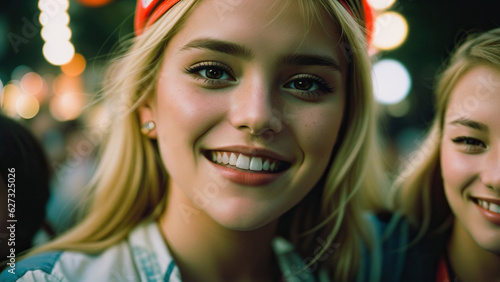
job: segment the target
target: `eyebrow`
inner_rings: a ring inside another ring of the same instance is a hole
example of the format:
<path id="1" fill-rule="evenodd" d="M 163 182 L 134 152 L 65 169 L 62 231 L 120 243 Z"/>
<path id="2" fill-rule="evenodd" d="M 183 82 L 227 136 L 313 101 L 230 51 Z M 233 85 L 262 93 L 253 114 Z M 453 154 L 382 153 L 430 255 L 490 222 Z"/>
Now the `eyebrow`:
<path id="1" fill-rule="evenodd" d="M 340 71 L 341 69 L 337 61 L 333 57 L 327 56 L 318 55 L 300 54 L 295 54 L 291 55 L 287 55 L 278 60 L 278 65 L 288 65 L 311 66 L 324 66 L 332 68 L 335 70 Z"/>
<path id="2" fill-rule="evenodd" d="M 245 59 L 252 59 L 253 55 L 251 51 L 243 46 L 234 43 L 218 40 L 207 38 L 200 38 L 202 39 L 197 39 L 190 42 L 183 47 L 181 51 L 192 49 L 205 49 L 226 54 L 241 57 Z"/>
<path id="3" fill-rule="evenodd" d="M 181 51 L 185 51 L 191 49 L 206 49 L 212 51 L 240 57 L 249 60 L 254 57 L 252 51 L 241 45 L 225 41 L 209 38 L 199 38 L 191 41 L 183 47 L 182 46 Z M 278 59 L 277 64 L 289 66 L 291 65 L 306 66 L 325 66 L 340 71 L 340 66 L 336 59 L 330 56 L 302 54 L 293 54 L 284 56 Z"/>
<path id="4" fill-rule="evenodd" d="M 487 125 L 486 125 L 483 123 L 472 120 L 465 118 L 459 118 L 455 120 L 450 122 L 450 124 L 454 125 L 456 124 L 461 125 L 474 129 L 487 132 L 489 130 Z"/>

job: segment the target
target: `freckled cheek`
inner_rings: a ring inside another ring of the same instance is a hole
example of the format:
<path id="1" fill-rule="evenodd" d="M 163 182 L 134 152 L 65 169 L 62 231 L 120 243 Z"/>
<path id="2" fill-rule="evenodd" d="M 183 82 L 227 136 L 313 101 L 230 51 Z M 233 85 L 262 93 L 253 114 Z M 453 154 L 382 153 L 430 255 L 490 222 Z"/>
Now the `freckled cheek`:
<path id="1" fill-rule="evenodd" d="M 316 162 L 320 161 L 325 164 L 329 159 L 335 143 L 338 138 L 338 133 L 340 126 L 342 117 L 341 113 L 335 112 L 335 113 L 323 111 L 319 111 L 319 112 L 302 115 L 300 119 L 302 121 L 295 125 L 296 135 L 299 141 L 301 149 L 302 149 L 305 155 L 305 160 L 309 162 Z"/>

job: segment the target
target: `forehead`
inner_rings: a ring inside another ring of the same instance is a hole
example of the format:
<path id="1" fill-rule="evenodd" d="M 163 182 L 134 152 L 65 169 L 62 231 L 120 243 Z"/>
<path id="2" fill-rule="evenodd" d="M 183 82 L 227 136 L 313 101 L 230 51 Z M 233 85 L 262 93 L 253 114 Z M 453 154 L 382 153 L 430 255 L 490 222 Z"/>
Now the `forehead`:
<path id="1" fill-rule="evenodd" d="M 337 52 L 337 47 L 340 42 L 340 33 L 336 23 L 321 10 L 317 8 L 313 4 L 298 0 L 236 0 L 232 1 L 204 0 L 199 3 L 189 16 L 184 25 L 171 43 L 182 45 L 190 41 L 206 37 L 240 44 L 255 52 L 258 57 L 260 51 L 266 50 L 265 55 L 284 52 L 293 53 L 323 53 L 328 52 L 332 55 Z"/>
<path id="2" fill-rule="evenodd" d="M 498 112 L 500 109 L 500 70 L 489 66 L 483 65 L 485 66 L 477 66 L 466 72 L 459 80 L 452 91 L 448 106 L 447 117 L 450 118 L 456 114 L 460 114 L 466 117 L 477 117 L 479 118 L 494 115 L 498 117 Z"/>

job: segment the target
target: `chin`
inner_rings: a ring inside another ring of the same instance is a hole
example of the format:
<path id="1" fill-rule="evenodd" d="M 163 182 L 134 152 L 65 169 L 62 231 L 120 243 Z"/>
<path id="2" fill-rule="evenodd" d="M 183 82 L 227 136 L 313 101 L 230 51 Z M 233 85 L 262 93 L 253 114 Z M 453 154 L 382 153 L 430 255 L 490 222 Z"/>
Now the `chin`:
<path id="1" fill-rule="evenodd" d="M 255 212 L 255 209 L 243 209 L 239 208 L 235 211 L 225 210 L 224 212 L 218 211 L 210 215 L 217 223 L 226 228 L 230 230 L 239 231 L 252 231 L 257 230 L 277 221 L 278 216 L 273 216 L 268 213 L 260 212 Z"/>
<path id="2" fill-rule="evenodd" d="M 493 253 L 497 255 L 500 255 L 500 235 L 496 234 L 492 235 L 485 238 L 480 238 L 480 240 L 476 240 L 476 242 L 479 246 L 481 248 L 486 251 Z M 485 237 L 484 235 L 481 237 Z"/>
<path id="3" fill-rule="evenodd" d="M 237 218 L 239 219 L 229 220 L 216 220 L 220 225 L 227 229 L 235 231 L 254 231 L 262 228 L 268 225 L 272 222 L 274 222 L 275 221 L 268 222 L 270 221 L 259 220 L 244 218 Z"/>

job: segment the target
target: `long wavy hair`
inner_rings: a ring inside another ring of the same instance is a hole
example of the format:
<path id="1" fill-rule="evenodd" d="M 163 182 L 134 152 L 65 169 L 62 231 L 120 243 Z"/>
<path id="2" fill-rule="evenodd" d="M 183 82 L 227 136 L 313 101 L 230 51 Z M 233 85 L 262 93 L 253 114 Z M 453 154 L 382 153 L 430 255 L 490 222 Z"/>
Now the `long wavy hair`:
<path id="1" fill-rule="evenodd" d="M 454 217 L 445 196 L 440 163 L 440 146 L 442 138 L 444 119 L 451 93 L 459 80 L 471 69 L 478 66 L 490 66 L 500 70 L 500 27 L 487 32 L 470 36 L 465 42 L 455 50 L 444 70 L 438 79 L 435 91 L 436 107 L 436 113 L 432 125 L 426 138 L 417 151 L 410 157 L 401 173 L 394 183 L 393 188 L 396 193 L 395 206 L 410 222 L 413 226 L 419 230 L 416 239 L 432 232 L 439 232 L 449 230 Z"/>
<path id="2" fill-rule="evenodd" d="M 126 53 L 115 60 L 109 69 L 106 77 L 103 98 L 109 107 L 109 133 L 103 143 L 99 167 L 91 184 L 94 188 L 87 214 L 79 224 L 67 233 L 50 243 L 35 250 L 36 253 L 49 250 L 70 250 L 90 253 L 99 252 L 125 238 L 134 227 L 145 220 L 157 220 L 165 209 L 168 173 L 164 168 L 158 152 L 157 144 L 141 134 L 138 109 L 155 91 L 154 87 L 159 74 L 164 51 L 169 41 L 182 27 L 187 17 L 200 1 L 184 0 L 179 2 L 143 34 L 132 39 L 131 45 Z M 329 276 L 338 281 L 351 281 L 355 278 L 361 259 L 361 241 L 369 245 L 369 236 L 363 224 L 361 202 L 358 193 L 363 188 L 366 199 L 376 199 L 381 183 L 381 177 L 375 130 L 375 106 L 372 93 L 371 68 L 367 50 L 363 6 L 360 1 L 347 1 L 351 9 L 350 13 L 336 0 L 302 0 L 298 2 L 306 17 L 311 19 L 325 13 L 342 31 L 340 45 L 331 47 L 341 50 L 349 65 L 346 92 L 346 108 L 341 129 L 330 163 L 321 180 L 311 192 L 295 207 L 280 218 L 279 233 L 293 243 L 304 257 L 314 258 L 310 265 L 317 262 L 327 271 Z M 323 241 L 321 251 L 317 252 L 319 238 Z"/>

